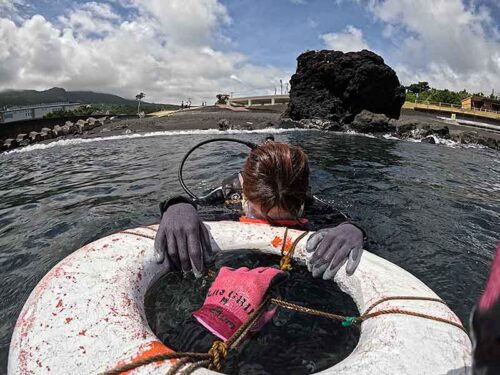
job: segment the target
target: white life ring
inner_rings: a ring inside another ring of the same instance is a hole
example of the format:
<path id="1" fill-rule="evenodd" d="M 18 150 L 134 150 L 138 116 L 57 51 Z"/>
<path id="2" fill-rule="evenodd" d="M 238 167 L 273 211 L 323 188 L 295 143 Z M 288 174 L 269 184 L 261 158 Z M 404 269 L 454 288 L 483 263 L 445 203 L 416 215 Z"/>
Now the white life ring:
<path id="1" fill-rule="evenodd" d="M 144 309 L 144 296 L 149 287 L 165 272 L 165 266 L 155 263 L 152 239 L 120 232 L 90 243 L 62 260 L 40 281 L 27 300 L 16 324 L 10 346 L 8 374 L 96 374 L 135 360 L 170 351 L 155 335 L 148 326 Z M 406 315 L 390 314 L 370 319 L 362 323 L 360 339 L 356 349 L 344 360 L 320 374 L 467 374 L 471 365 L 471 343 L 465 332 L 449 324 Z M 434 292 L 411 274 L 391 263 L 366 251 L 355 275 L 348 277 L 343 267 L 335 279 L 341 289 L 351 296 L 362 313 L 373 302 L 387 296 L 402 295 L 438 298 Z M 214 250 L 225 251 L 244 248 L 259 250 L 266 253 L 279 254 L 283 240 L 284 228 L 234 222 L 207 222 Z M 444 304 L 426 301 L 396 300 L 386 302 L 376 307 L 375 311 L 394 307 L 428 314 L 460 323 L 456 315 Z M 165 374 L 173 363 L 166 361 L 141 367 L 129 373 L 135 374 Z M 307 236 L 299 242 L 294 255 L 295 260 L 304 264 Z M 127 230 L 152 237 L 157 226 Z M 287 236 L 293 240 L 298 237 L 302 232 L 289 229 Z M 198 369 L 197 373 L 214 373 L 206 369 Z"/>

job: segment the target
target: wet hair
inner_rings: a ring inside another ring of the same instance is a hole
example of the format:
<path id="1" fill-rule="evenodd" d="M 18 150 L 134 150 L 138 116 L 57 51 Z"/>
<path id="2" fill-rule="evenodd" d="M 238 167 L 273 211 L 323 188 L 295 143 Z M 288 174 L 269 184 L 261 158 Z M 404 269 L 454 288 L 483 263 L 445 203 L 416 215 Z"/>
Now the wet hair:
<path id="1" fill-rule="evenodd" d="M 254 204 L 258 204 L 262 213 L 269 219 L 268 212 L 275 207 L 288 212 L 298 219 L 308 191 L 310 171 L 306 154 L 298 147 L 287 144 L 270 141 L 253 149 L 246 160 L 243 171 L 243 192 L 248 201 Z"/>

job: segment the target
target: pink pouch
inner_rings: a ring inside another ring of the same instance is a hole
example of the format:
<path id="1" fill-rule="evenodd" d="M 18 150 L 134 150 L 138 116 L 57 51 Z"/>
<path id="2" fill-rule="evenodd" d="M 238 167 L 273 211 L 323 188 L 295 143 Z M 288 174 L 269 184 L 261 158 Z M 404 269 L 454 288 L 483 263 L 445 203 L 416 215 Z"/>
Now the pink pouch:
<path id="1" fill-rule="evenodd" d="M 234 334 L 242 324 L 246 322 L 254 311 L 258 308 L 262 301 L 272 280 L 279 274 L 284 274 L 281 270 L 270 267 L 261 267 L 253 269 L 249 269 L 245 267 L 234 269 L 227 267 L 222 267 L 209 290 L 203 306 L 193 314 L 197 321 L 219 338 L 226 340 Z M 254 330 L 258 330 L 268 321 L 273 317 L 274 310 L 266 312 L 263 316 L 262 320 L 256 323 Z"/>

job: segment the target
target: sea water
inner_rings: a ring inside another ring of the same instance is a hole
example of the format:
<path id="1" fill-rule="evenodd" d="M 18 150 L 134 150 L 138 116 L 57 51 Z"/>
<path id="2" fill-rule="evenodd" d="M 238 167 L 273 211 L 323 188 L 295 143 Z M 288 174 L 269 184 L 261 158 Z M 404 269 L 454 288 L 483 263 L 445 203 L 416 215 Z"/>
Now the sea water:
<path id="1" fill-rule="evenodd" d="M 276 140 L 301 146 L 308 155 L 312 171 L 311 186 L 317 195 L 361 222 L 369 237 L 369 250 L 408 270 L 434 290 L 467 325 L 470 312 L 484 285 L 500 231 L 500 152 L 484 148 L 463 148 L 366 137 L 355 134 L 326 133 L 315 131 L 287 131 L 275 133 Z M 177 178 L 177 168 L 184 154 L 198 142 L 225 134 L 208 131 L 192 131 L 187 134 L 172 132 L 143 136 L 88 140 L 29 146 L 20 152 L 0 154 L 0 302 L 0 373 L 5 372 L 10 339 L 15 322 L 29 294 L 46 273 L 63 258 L 89 242 L 124 229 L 159 222 L 159 202 L 170 196 L 182 193 Z M 225 177 L 241 169 L 247 150 L 237 145 L 211 144 L 193 153 L 185 167 L 186 183 L 198 193 L 217 185 Z M 259 143 L 266 133 L 233 132 L 227 135 Z M 202 211 L 204 219 L 216 220 L 223 213 L 219 210 Z M 197 305 L 205 296 L 201 291 L 197 301 L 188 302 Z M 292 288 L 298 291 L 296 302 L 304 301 L 299 289 Z M 285 352 L 291 343 L 287 341 L 281 345 Z M 332 324 L 318 320 L 314 317 L 314 324 Z M 182 318 L 191 310 L 184 308 Z M 279 327 L 279 334 L 287 334 Z"/>

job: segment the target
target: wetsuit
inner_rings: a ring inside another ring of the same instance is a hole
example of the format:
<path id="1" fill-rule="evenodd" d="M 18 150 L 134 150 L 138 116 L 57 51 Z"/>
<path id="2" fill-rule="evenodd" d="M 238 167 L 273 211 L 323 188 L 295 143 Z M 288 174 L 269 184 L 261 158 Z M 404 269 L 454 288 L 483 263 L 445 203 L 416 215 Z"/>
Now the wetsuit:
<path id="1" fill-rule="evenodd" d="M 171 206 L 177 203 L 187 203 L 192 204 L 199 210 L 200 216 L 204 219 L 208 217 L 213 220 L 214 216 L 219 220 L 239 220 L 243 212 L 242 207 L 242 200 L 243 196 L 239 173 L 236 173 L 227 178 L 222 182 L 221 186 L 211 190 L 202 196 L 195 202 L 191 199 L 181 196 L 176 196 L 166 200 L 160 204 L 161 215 Z M 285 225 L 293 228 L 305 230 L 317 230 L 328 227 L 336 226 L 342 223 L 351 223 L 360 229 L 364 235 L 364 242 L 366 243 L 366 233 L 360 225 L 358 221 L 352 219 L 344 213 L 318 198 L 309 192 L 306 199 L 303 216 L 308 219 L 301 222 L 292 223 Z"/>
<path id="2" fill-rule="evenodd" d="M 242 201 L 243 196 L 239 172 L 222 181 L 221 186 L 206 193 L 195 202 L 191 199 L 183 196 L 175 196 L 160 203 L 161 215 L 171 206 L 178 203 L 189 203 L 196 207 L 202 219 L 233 220 L 239 220 L 243 212 Z M 338 225 L 342 223 L 351 223 L 363 231 L 365 247 L 368 241 L 365 232 L 357 222 L 352 220 L 348 216 L 327 203 L 308 193 L 304 208 L 304 216 L 308 219 L 285 226 L 306 230 L 317 230 Z M 191 351 L 206 352 L 218 338 L 200 325 L 193 317 L 188 317 L 176 328 L 168 332 L 168 345 L 178 351 Z"/>

